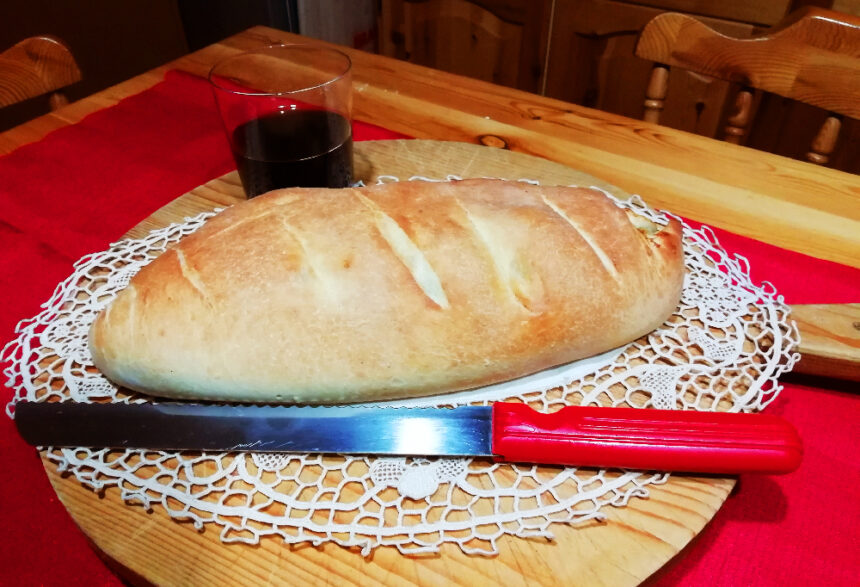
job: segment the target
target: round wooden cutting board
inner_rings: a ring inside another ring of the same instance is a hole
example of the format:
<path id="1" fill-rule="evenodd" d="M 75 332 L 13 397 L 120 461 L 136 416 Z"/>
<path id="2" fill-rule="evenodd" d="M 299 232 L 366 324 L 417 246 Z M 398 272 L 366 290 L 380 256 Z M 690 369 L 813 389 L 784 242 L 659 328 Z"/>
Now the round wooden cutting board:
<path id="1" fill-rule="evenodd" d="M 606 520 L 573 526 L 553 524 L 554 540 L 505 537 L 498 542 L 500 554 L 490 557 L 463 554 L 457 545 L 446 544 L 434 555 L 407 556 L 390 547 L 379 547 L 366 559 L 355 549 L 347 549 L 333 544 L 289 546 L 277 537 L 264 537 L 258 545 L 222 544 L 218 527 L 209 525 L 199 532 L 191 523 L 175 521 L 159 506 L 148 512 L 141 507 L 125 504 L 114 486 L 98 494 L 82 486 L 74 477 L 59 474 L 56 466 L 43 456 L 43 463 L 58 496 L 84 533 L 130 583 L 233 585 L 284 584 L 484 585 L 635 585 L 645 580 L 684 548 L 704 527 L 727 497 L 735 482 L 734 478 L 672 476 L 666 484 L 650 486 L 648 499 L 632 498 L 626 507 L 605 507 Z M 404 180 L 415 175 L 441 179 L 448 176 L 521 178 L 561 185 L 596 185 L 624 197 L 621 191 L 590 176 L 555 163 L 514 152 L 469 144 L 415 140 L 359 142 L 355 146 L 357 177 L 371 184 L 379 175 L 394 175 Z M 235 171 L 210 182 L 175 200 L 129 231 L 127 237 L 138 238 L 152 230 L 214 208 L 230 205 L 245 198 Z"/>

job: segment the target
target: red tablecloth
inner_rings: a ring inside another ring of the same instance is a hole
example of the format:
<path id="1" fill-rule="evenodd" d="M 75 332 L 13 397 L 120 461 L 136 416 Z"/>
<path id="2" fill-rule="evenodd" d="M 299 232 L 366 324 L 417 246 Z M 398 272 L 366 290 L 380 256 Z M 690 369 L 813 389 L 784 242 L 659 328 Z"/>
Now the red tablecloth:
<path id="1" fill-rule="evenodd" d="M 85 254 L 100 250 L 159 207 L 191 189 L 234 168 L 206 81 L 173 71 L 158 85 L 0 159 L 0 279 L 3 303 L 0 312 L 0 341 L 12 340 L 16 322 L 36 314 L 57 283 L 71 273 L 73 262 Z M 805 460 L 799 471 L 783 477 L 743 476 L 737 489 L 707 529 L 654 581 L 661 585 L 767 585 L 808 583 L 851 586 L 858 582 L 857 528 L 860 517 L 860 470 L 854 457 L 857 446 L 860 398 L 849 394 L 789 384 L 769 411 L 782 414 L 797 426 L 807 445 Z M 20 441 L 9 418 L 0 418 L 0 442 L 3 458 L 0 468 L 0 504 L 5 531 L 0 556 L 0 584 L 41 585 L 116 585 L 120 583 L 98 559 L 52 492 L 35 450 Z M 743 253 L 751 262 L 753 279 L 771 281 L 790 303 L 860 302 L 860 271 L 793 253 L 717 230 L 726 250 Z M 355 140 L 402 138 L 396 133 L 356 122 Z M 4 406 L 12 394 L 5 388 L 2 399 Z"/>

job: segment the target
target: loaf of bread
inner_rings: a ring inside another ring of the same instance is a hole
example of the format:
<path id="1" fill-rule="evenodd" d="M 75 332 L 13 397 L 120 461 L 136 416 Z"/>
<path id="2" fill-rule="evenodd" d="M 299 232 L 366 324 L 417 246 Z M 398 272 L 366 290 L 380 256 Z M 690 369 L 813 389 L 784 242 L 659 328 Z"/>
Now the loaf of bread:
<path id="1" fill-rule="evenodd" d="M 142 269 L 92 324 L 89 342 L 95 365 L 113 382 L 144 393 L 171 398 L 276 403 L 340 403 L 412 397 L 467 389 L 511 379 L 616 348 L 655 329 L 677 308 L 684 274 L 679 222 L 659 226 L 618 206 L 597 190 L 543 186 L 496 180 L 466 180 L 442 183 L 415 181 L 352 189 L 287 189 L 269 193 L 225 210 Z"/>

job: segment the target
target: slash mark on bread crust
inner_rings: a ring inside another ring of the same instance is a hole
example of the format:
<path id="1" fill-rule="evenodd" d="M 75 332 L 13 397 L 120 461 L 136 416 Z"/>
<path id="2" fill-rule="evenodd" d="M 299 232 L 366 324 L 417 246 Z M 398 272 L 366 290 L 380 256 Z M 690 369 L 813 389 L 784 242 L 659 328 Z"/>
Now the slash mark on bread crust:
<path id="1" fill-rule="evenodd" d="M 263 212 L 250 216 L 244 217 L 228 225 L 223 227 L 208 235 L 210 239 L 224 236 L 244 225 L 259 219 L 272 215 L 272 210 L 264 210 Z"/>
<path id="2" fill-rule="evenodd" d="M 620 276 L 617 269 L 612 261 L 606 253 L 594 240 L 579 224 L 569 217 L 553 202 L 546 197 L 542 195 L 542 199 L 546 205 L 573 228 L 583 239 L 589 246 L 598 258 L 604 267 L 613 279 L 620 282 Z"/>
<path id="3" fill-rule="evenodd" d="M 438 276 L 423 253 L 394 219 L 387 214 L 374 202 L 358 192 L 353 192 L 357 199 L 371 211 L 376 228 L 391 248 L 396 257 L 406 266 L 415 282 L 426 296 L 438 306 L 444 309 L 449 308 L 449 302 Z"/>
<path id="4" fill-rule="evenodd" d="M 213 304 L 211 297 L 199 275 L 188 263 L 184 254 L 179 248 L 173 248 L 177 257 L 182 275 L 189 283 L 201 296 L 208 305 L 212 306 Z"/>
<path id="5" fill-rule="evenodd" d="M 528 281 L 517 268 L 515 256 L 513 251 L 501 244 L 501 240 L 493 235 L 493 231 L 491 226 L 471 213 L 458 197 L 452 196 L 454 200 L 464 213 L 478 239 L 483 246 L 490 258 L 498 280 L 507 290 L 513 300 L 527 312 L 531 314 L 536 314 L 530 306 L 533 302 L 528 294 Z"/>
<path id="6" fill-rule="evenodd" d="M 292 227 L 289 224 L 286 219 L 281 217 L 282 227 L 289 237 L 297 243 L 302 260 L 304 260 L 303 266 L 306 266 L 311 276 L 318 278 L 320 277 L 320 273 L 314 263 L 305 239 Z"/>
<path id="7" fill-rule="evenodd" d="M 337 282 L 337 277 L 331 271 L 327 269 L 324 260 L 320 260 L 299 230 L 290 225 L 286 218 L 281 217 L 283 231 L 297 244 L 297 252 L 300 257 L 301 267 L 318 287 L 317 291 L 327 299 L 336 302 L 339 298 L 338 294 L 341 288 Z"/>

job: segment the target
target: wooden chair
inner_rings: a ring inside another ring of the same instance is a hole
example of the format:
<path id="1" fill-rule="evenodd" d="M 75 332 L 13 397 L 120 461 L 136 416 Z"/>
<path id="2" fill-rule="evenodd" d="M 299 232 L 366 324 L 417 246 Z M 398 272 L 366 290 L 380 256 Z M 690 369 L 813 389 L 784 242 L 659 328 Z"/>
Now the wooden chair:
<path id="1" fill-rule="evenodd" d="M 646 92 L 644 120 L 657 123 L 667 94 L 669 67 L 677 67 L 707 76 L 741 84 L 732 113 L 727 120 L 725 140 L 740 145 L 745 135 L 753 113 L 753 90 L 758 89 L 825 109 L 829 114 L 807 153 L 807 160 L 824 165 L 835 148 L 843 116 L 860 119 L 860 18 L 817 8 L 804 8 L 791 14 L 780 24 L 763 34 L 749 39 L 735 39 L 719 34 L 692 17 L 676 13 L 664 13 L 650 21 L 641 32 L 634 51 L 638 57 L 655 62 Z"/>
<path id="2" fill-rule="evenodd" d="M 49 102 L 53 111 L 69 102 L 60 90 L 82 79 L 81 72 L 70 50 L 61 40 L 48 36 L 27 38 L 0 54 L 0 107 L 9 106 L 25 100 L 50 93 Z"/>

